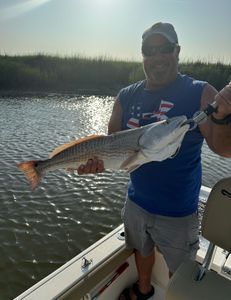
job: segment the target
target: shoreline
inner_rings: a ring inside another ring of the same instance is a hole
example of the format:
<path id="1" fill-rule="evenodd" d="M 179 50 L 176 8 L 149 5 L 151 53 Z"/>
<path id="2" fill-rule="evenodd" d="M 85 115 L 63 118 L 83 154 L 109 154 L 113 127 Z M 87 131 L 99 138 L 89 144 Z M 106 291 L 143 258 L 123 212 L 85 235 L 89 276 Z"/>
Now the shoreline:
<path id="1" fill-rule="evenodd" d="M 51 90 L 37 91 L 27 90 L 29 91 L 15 90 L 0 90 L 0 97 L 15 97 L 44 96 L 51 96 L 60 95 L 60 94 L 69 96 L 80 95 L 87 95 L 106 96 L 110 96 L 115 97 L 121 88 L 121 87 L 117 89 L 114 88 L 110 89 L 109 88 L 105 89 L 79 89 L 67 91 L 68 90 L 64 90 L 56 91 L 58 90 L 53 91 Z"/>

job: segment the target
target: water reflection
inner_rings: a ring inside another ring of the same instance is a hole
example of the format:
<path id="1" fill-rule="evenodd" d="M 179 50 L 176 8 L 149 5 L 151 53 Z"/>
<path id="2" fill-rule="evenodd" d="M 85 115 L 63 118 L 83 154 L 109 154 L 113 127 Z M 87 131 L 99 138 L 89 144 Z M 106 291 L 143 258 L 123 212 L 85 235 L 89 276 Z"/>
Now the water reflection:
<path id="1" fill-rule="evenodd" d="M 16 167 L 17 162 L 32 159 L 46 159 L 49 152 L 58 146 L 73 139 L 96 133 L 106 133 L 108 120 L 114 103 L 112 98 L 108 97 L 59 96 L 55 95 L 47 97 L 8 98 L 0 99 L 1 108 L 0 113 L 0 152 L 1 156 L 0 167 L 0 253 L 1 257 L 0 290 L 1 299 L 11 299 L 64 263 L 85 248 L 106 234 L 121 222 L 120 213 L 125 198 L 128 176 L 122 172 L 112 172 L 108 171 L 97 175 L 80 176 L 60 171 L 47 174 L 39 188 L 33 193 L 21 172 Z M 203 152 L 203 161 L 204 183 L 210 187 L 225 174 L 230 174 L 231 162 L 215 155 L 204 145 Z"/>
<path id="2" fill-rule="evenodd" d="M 100 132 L 107 133 L 107 123 L 113 103 L 112 98 L 87 97 L 83 102 L 83 97 L 56 97 L 34 98 L 1 99 L 0 124 L 2 128 L 0 150 L 1 155 L 0 168 L 1 199 L 0 206 L 0 253 L 1 257 L 0 294 L 2 299 L 11 299 L 55 269 L 111 230 L 115 226 L 120 223 L 120 210 L 123 204 L 127 181 L 127 176 L 123 173 L 106 172 L 97 176 L 90 175 L 81 177 L 75 174 L 68 174 L 63 171 L 58 171 L 47 175 L 38 189 L 33 194 L 21 172 L 16 169 L 16 162 L 32 159 L 45 159 L 54 148 L 72 139 Z M 118 182 L 113 196 L 110 192 L 110 183 Z"/>

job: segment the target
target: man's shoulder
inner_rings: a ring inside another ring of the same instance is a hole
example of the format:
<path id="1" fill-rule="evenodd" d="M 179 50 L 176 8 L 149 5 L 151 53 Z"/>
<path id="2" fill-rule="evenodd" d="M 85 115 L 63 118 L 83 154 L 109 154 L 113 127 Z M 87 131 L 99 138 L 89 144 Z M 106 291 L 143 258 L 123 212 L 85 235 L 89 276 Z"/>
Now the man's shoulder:
<path id="1" fill-rule="evenodd" d="M 133 103 L 134 103 L 136 98 L 139 97 L 142 92 L 143 88 L 144 88 L 145 80 L 143 80 L 138 82 L 137 82 L 130 85 L 121 89 L 119 93 L 117 98 L 121 105 L 124 111 L 127 107 Z"/>
<path id="2" fill-rule="evenodd" d="M 144 82 L 146 81 L 143 80 L 139 81 L 135 83 L 133 83 L 121 89 L 119 94 L 132 94 L 138 90 L 143 88 L 144 84 Z"/>
<path id="3" fill-rule="evenodd" d="M 207 84 L 207 82 L 202 80 L 196 79 L 193 77 L 189 75 L 185 74 L 180 74 L 181 78 L 181 80 L 189 85 L 196 86 L 203 86 Z"/>

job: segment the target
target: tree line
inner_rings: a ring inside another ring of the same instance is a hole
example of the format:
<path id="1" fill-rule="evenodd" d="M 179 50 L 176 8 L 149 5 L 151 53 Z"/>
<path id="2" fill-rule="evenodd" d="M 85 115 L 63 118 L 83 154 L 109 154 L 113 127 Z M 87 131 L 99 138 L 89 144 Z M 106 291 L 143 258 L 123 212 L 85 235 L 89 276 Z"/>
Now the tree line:
<path id="1" fill-rule="evenodd" d="M 120 60 L 110 59 L 106 57 L 90 58 L 77 56 L 69 57 L 64 57 L 36 54 L 38 55 L 16 56 L 0 55 L 0 91 L 45 92 L 61 92 L 82 93 L 101 94 L 114 95 L 122 87 L 144 78 L 143 68 L 141 62 L 124 61 Z M 186 74 L 198 79 L 207 81 L 219 90 L 231 80 L 231 65 L 220 63 L 206 63 L 201 61 L 189 62 L 180 63 L 179 68 L 180 72 Z"/>

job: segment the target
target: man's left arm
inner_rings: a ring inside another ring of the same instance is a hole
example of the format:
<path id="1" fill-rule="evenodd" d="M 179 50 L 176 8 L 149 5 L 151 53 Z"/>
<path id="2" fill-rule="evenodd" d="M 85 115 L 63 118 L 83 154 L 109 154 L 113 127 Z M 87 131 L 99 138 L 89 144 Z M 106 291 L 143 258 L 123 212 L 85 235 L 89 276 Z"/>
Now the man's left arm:
<path id="1" fill-rule="evenodd" d="M 215 119 L 212 120 L 210 116 L 207 121 L 199 126 L 200 130 L 206 141 L 210 149 L 217 154 L 226 157 L 231 157 L 231 123 L 227 124 L 223 124 L 222 120 L 224 120 L 227 116 L 231 114 L 231 82 L 226 86 L 219 92 L 213 87 L 211 85 L 207 84 L 204 89 L 202 94 L 201 103 L 201 110 L 205 109 L 209 103 L 216 101 L 218 106 L 217 112 L 212 114 Z"/>

